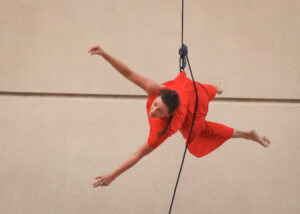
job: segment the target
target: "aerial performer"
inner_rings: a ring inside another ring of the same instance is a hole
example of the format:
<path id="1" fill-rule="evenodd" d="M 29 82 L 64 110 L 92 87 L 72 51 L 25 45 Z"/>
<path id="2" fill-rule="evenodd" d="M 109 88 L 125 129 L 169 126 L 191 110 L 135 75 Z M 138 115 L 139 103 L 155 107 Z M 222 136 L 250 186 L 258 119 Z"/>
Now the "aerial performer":
<path id="1" fill-rule="evenodd" d="M 193 118 L 195 102 L 195 93 L 193 81 L 186 77 L 186 73 L 182 70 L 176 78 L 163 84 L 159 84 L 133 71 L 124 64 L 104 51 L 100 46 L 94 46 L 87 51 L 91 55 L 97 55 L 101 56 L 113 66 L 120 74 L 144 90 L 148 94 L 148 98 L 146 107 L 150 130 L 148 140 L 139 148 L 122 164 L 115 170 L 108 174 L 95 177 L 96 181 L 93 185 L 94 187 L 107 186 L 120 175 L 135 164 L 145 156 L 149 154 L 169 137 L 179 130 L 185 139 L 188 138 Z M 265 147 L 269 146 L 271 142 L 266 136 L 261 135 L 255 130 L 243 131 L 231 128 L 222 124 L 206 121 L 206 116 L 208 112 L 209 102 L 214 99 L 216 94 L 222 94 L 223 90 L 220 82 L 215 85 L 196 83 L 198 98 L 198 104 L 194 124 L 193 131 L 190 137 L 190 141 L 188 145 L 188 149 L 190 153 L 197 157 L 202 157 L 215 150 L 225 142 L 231 138 L 241 138 L 253 141 L 258 143 Z"/>

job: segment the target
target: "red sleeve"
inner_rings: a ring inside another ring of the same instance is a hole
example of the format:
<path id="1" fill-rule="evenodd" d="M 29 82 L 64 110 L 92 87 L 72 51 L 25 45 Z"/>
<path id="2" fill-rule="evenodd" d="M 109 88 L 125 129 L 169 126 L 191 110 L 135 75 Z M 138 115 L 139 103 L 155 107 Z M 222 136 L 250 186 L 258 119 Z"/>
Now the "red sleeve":
<path id="1" fill-rule="evenodd" d="M 169 137 L 167 134 L 165 134 L 161 136 L 158 135 L 158 133 L 150 129 L 150 131 L 147 142 L 148 142 L 149 146 L 150 146 L 154 149 L 156 148 L 162 143 Z"/>

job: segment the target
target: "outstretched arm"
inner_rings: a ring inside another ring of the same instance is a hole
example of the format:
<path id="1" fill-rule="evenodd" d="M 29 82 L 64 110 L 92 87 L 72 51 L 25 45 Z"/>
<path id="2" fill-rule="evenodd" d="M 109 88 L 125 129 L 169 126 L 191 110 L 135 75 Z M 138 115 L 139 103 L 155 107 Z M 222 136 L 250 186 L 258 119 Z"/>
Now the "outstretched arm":
<path id="1" fill-rule="evenodd" d="M 93 55 L 97 54 L 101 56 L 106 60 L 121 74 L 126 78 L 131 81 L 144 90 L 149 94 L 151 94 L 155 92 L 161 88 L 161 87 L 158 83 L 154 82 L 154 81 L 142 76 L 139 74 L 134 72 L 124 64 L 107 53 L 99 46 L 93 46 L 88 52 L 91 54 L 89 55 Z"/>
<path id="2" fill-rule="evenodd" d="M 121 174 L 134 165 L 141 159 L 146 155 L 153 151 L 154 149 L 149 146 L 147 142 L 142 146 L 135 152 L 131 155 L 127 161 L 126 161 L 114 171 L 112 173 L 94 178 L 98 181 L 93 184 L 94 187 L 103 186 L 107 186 L 115 179 Z"/>

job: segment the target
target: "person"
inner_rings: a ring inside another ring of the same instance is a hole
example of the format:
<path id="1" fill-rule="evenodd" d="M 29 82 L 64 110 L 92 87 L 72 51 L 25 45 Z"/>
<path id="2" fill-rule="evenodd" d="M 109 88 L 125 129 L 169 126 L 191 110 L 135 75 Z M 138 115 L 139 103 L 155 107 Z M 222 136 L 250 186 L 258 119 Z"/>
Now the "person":
<path id="1" fill-rule="evenodd" d="M 150 126 L 150 133 L 147 141 L 139 148 L 122 164 L 115 170 L 112 173 L 96 177 L 96 181 L 93 185 L 94 187 L 107 186 L 121 174 L 131 167 L 144 157 L 150 153 L 169 137 L 179 130 L 186 140 L 189 136 L 196 102 L 195 95 L 195 91 L 193 83 L 186 75 L 183 70 L 176 78 L 161 85 L 152 80 L 145 77 L 133 71 L 124 64 L 107 53 L 99 46 L 94 46 L 87 51 L 91 55 L 100 55 L 114 67 L 120 74 L 144 90 L 148 94 L 147 109 L 147 114 Z M 251 140 L 260 144 L 265 147 L 269 146 L 271 142 L 267 137 L 259 134 L 254 130 L 244 131 L 236 130 L 230 127 L 220 124 L 208 121 L 205 118 L 208 111 L 208 104 L 214 98 L 216 94 L 222 94 L 223 90 L 220 82 L 215 85 L 203 84 L 196 82 L 198 94 L 198 104 L 197 111 L 192 133 L 190 137 L 190 141 L 188 145 L 188 150 L 197 157 L 201 157 L 211 152 L 220 146 L 226 141 L 231 138 L 242 138 Z"/>

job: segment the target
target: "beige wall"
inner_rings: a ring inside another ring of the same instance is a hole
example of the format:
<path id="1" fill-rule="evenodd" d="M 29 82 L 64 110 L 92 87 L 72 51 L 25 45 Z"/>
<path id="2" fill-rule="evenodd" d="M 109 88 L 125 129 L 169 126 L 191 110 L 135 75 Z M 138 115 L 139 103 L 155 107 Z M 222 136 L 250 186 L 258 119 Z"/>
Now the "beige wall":
<path id="1" fill-rule="evenodd" d="M 93 189 L 92 185 L 94 177 L 110 172 L 121 163 L 146 140 L 149 131 L 145 111 L 146 98 L 134 95 L 145 95 L 143 91 L 125 80 L 99 57 L 90 57 L 86 52 L 91 45 L 100 44 L 110 53 L 123 61 L 136 71 L 159 82 L 163 82 L 172 78 L 178 73 L 178 49 L 180 45 L 180 1 L 84 1 L 20 1 L 1 1 L 0 14 L 0 139 L 1 145 L 0 156 L 0 212 L 6 214 L 59 213 L 64 214 L 113 213 L 167 213 L 171 199 L 185 143 L 179 134 L 171 138 L 133 168 L 118 178 L 110 187 Z M 223 99 L 212 102 L 208 119 L 242 129 L 256 128 L 270 137 L 272 141 L 271 148 L 266 149 L 245 140 L 230 140 L 215 152 L 199 160 L 188 153 L 174 204 L 173 213 L 279 214 L 283 213 L 296 214 L 300 213 L 300 200 L 299 139 L 300 106 L 299 21 L 299 1 L 267 0 L 233 1 L 185 1 L 185 41 L 188 45 L 193 70 L 196 80 L 205 82 L 223 81 L 225 90 Z M 96 94 L 101 96 L 50 96 L 42 93 Z M 39 93 L 34 96 L 25 92 Z M 244 98 L 238 102 L 234 98 Z M 18 92 L 9 95 L 5 92 Z"/>

